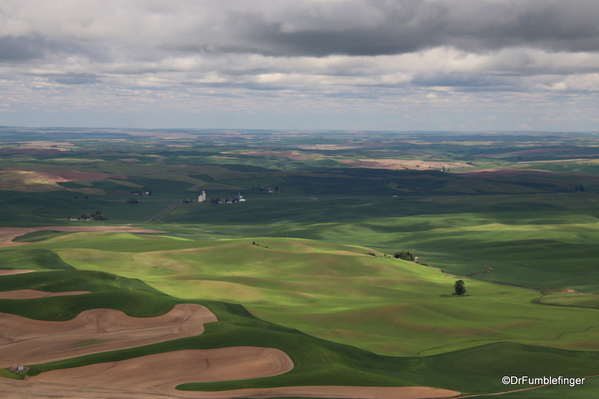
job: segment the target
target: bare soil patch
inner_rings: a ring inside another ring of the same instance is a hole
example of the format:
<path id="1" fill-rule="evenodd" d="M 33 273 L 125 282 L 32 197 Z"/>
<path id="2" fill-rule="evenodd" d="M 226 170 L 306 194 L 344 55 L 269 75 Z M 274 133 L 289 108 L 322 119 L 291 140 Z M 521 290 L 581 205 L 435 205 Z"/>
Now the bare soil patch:
<path id="1" fill-rule="evenodd" d="M 89 354 L 129 348 L 198 335 L 204 333 L 204 323 L 217 322 L 216 316 L 203 306 L 195 304 L 178 304 L 169 312 L 162 316 L 145 318 L 130 317 L 119 311 L 110 309 L 93 309 L 82 312 L 70 321 L 47 321 L 35 320 L 12 314 L 0 314 L 3 326 L 0 332 L 0 369 L 15 364 L 37 364 L 60 360 Z"/>
<path id="2" fill-rule="evenodd" d="M 12 240 L 17 237 L 28 233 L 45 230 L 49 230 L 65 232 L 116 232 L 139 233 L 165 233 L 165 231 L 159 231 L 141 228 L 137 228 L 128 226 L 43 226 L 41 227 L 0 227 L 0 247 L 9 247 L 14 246 L 25 245 L 28 243 L 22 242 L 13 242 Z"/>
<path id="3" fill-rule="evenodd" d="M 22 290 L 17 290 L 0 292 L 0 299 L 28 299 L 48 297 L 59 296 L 63 296 L 78 295 L 90 293 L 89 291 L 77 291 L 55 292 L 48 292 L 36 290 L 24 289 Z"/>
<path id="4" fill-rule="evenodd" d="M 428 161 L 418 160 L 383 159 L 364 159 L 359 161 L 347 160 L 337 160 L 339 163 L 356 167 L 382 169 L 395 170 L 402 170 L 406 169 L 417 170 L 426 170 L 448 168 L 468 168 L 473 167 L 465 163 L 457 162 Z"/>

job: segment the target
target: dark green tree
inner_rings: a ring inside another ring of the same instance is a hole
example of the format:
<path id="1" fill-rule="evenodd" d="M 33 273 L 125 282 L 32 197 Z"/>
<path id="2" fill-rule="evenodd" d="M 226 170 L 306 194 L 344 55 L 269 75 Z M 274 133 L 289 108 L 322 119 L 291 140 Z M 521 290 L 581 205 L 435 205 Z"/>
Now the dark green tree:
<path id="1" fill-rule="evenodd" d="M 397 258 L 410 261 L 414 261 L 414 256 L 408 251 L 399 251 L 394 254 L 394 258 L 398 259 Z"/>
<path id="2" fill-rule="evenodd" d="M 467 292 L 465 286 L 465 284 L 463 280 L 459 280 L 455 282 L 454 287 L 454 294 L 452 295 L 463 295 Z"/>
<path id="3" fill-rule="evenodd" d="M 94 216 L 93 215 L 94 220 L 107 220 L 107 218 L 99 211 L 98 210 Z"/>

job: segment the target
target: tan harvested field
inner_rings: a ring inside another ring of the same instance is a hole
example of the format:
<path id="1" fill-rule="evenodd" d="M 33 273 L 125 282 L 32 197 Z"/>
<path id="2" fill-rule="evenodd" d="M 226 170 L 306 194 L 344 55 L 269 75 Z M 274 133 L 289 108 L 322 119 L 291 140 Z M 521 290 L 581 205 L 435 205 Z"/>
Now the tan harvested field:
<path id="1" fill-rule="evenodd" d="M 533 161 L 526 161 L 516 162 L 516 164 L 521 164 L 542 163 L 553 163 L 572 162 L 577 162 L 594 163 L 598 163 L 599 161 L 599 160 L 595 159 L 581 158 L 573 158 L 571 159 L 547 160 Z"/>
<path id="2" fill-rule="evenodd" d="M 70 321 L 41 321 L 10 314 L 0 314 L 2 321 L 2 329 L 0 333 L 0 368 L 7 367 L 16 364 L 37 364 L 60 360 L 95 353 L 118 350 L 202 334 L 204 330 L 204 323 L 217 322 L 216 316 L 205 307 L 194 304 L 179 304 L 166 314 L 158 317 L 140 318 L 127 316 L 122 312 L 110 309 L 93 309 L 82 312 Z"/>
<path id="3" fill-rule="evenodd" d="M 522 174 L 555 174 L 557 173 L 540 169 L 512 169 L 490 168 L 488 169 L 482 169 L 470 171 L 457 171 L 454 173 L 459 173 L 463 175 L 468 175 L 472 176 L 485 177 L 512 176 Z"/>
<path id="4" fill-rule="evenodd" d="M 71 147 L 74 145 L 69 142 L 41 141 L 31 141 L 19 142 L 18 144 L 20 148 L 35 149 L 54 149 L 60 151 L 70 151 L 70 149 L 65 147 Z"/>
<path id="5" fill-rule="evenodd" d="M 28 244 L 24 242 L 13 242 L 12 240 L 17 237 L 32 232 L 46 230 L 66 232 L 116 232 L 139 233 L 164 233 L 164 231 L 159 231 L 141 228 L 137 228 L 128 226 L 44 226 L 40 227 L 0 227 L 0 247 L 8 247 Z"/>
<path id="6" fill-rule="evenodd" d="M 244 152 L 240 155 L 263 156 L 269 156 L 282 157 L 297 160 L 304 160 L 314 158 L 325 158 L 325 156 L 319 155 L 312 155 L 304 154 L 292 151 L 282 152 L 277 152 L 270 151 L 266 152 Z"/>
<path id="7" fill-rule="evenodd" d="M 61 296 L 78 295 L 90 293 L 89 291 L 79 291 L 57 292 L 48 292 L 36 290 L 24 289 L 22 290 L 17 290 L 0 292 L 0 299 L 28 299 L 50 297 L 57 296 Z"/>
<path id="8" fill-rule="evenodd" d="M 365 146 L 363 145 L 358 145 L 360 144 L 355 145 L 335 144 L 315 144 L 313 145 L 306 145 L 298 146 L 297 148 L 303 149 L 324 150 L 338 150 L 351 149 L 362 148 Z"/>
<path id="9" fill-rule="evenodd" d="M 527 149 L 516 151 L 512 151 L 500 153 L 488 154 L 477 154 L 473 156 L 480 157 L 486 157 L 491 158 L 504 157 L 524 154 L 541 153 L 550 153 L 556 151 L 556 149 L 536 148 L 538 149 Z"/>
<path id="10" fill-rule="evenodd" d="M 83 181 L 87 181 L 98 180 L 108 178 L 123 180 L 127 180 L 127 176 L 115 174 L 83 172 L 75 170 L 53 171 L 23 170 L 15 169 L 4 169 L 3 173 L 5 177 L 12 177 L 16 180 L 20 180 L 26 184 L 31 184 L 35 183 L 40 184 L 50 184 L 58 182 Z"/>
<path id="11" fill-rule="evenodd" d="M 5 169 L 0 172 L 1 188 L 7 190 L 23 191 L 40 190 L 44 191 L 61 189 L 62 191 L 64 187 L 58 185 L 59 182 L 86 181 L 91 181 L 104 179 L 108 178 L 122 180 L 128 180 L 127 176 L 116 174 L 97 173 L 83 172 L 75 170 L 51 171 L 26 170 L 16 169 Z"/>
<path id="12" fill-rule="evenodd" d="M 460 162 L 425 161 L 421 160 L 380 159 L 364 159 L 359 161 L 349 160 L 337 160 L 339 163 L 356 167 L 381 169 L 396 170 L 403 170 L 407 169 L 420 170 L 434 169 L 437 170 L 443 168 L 469 168 L 473 166 Z"/>
<path id="13" fill-rule="evenodd" d="M 9 275 L 20 274 L 25 273 L 34 272 L 37 270 L 21 269 L 18 269 L 14 270 L 0 270 L 0 276 L 5 275 Z"/>

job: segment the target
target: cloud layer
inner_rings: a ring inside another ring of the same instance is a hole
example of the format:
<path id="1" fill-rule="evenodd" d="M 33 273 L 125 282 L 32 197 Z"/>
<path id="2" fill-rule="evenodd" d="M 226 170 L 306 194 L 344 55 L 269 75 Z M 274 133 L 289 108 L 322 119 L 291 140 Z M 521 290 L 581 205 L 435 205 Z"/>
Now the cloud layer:
<path id="1" fill-rule="evenodd" d="M 599 87 L 599 3 L 593 0 L 562 1 L 552 0 L 412 0 L 393 1 L 309 0 L 288 2 L 258 1 L 175 1 L 138 0 L 116 1 L 69 0 L 46 2 L 32 0 L 4 0 L 0 5 L 0 112 L 0 119 L 14 123 L 34 114 L 43 122 L 45 113 L 61 114 L 65 124 L 81 124 L 74 113 L 103 115 L 108 126 L 123 118 L 110 119 L 114 114 L 176 113 L 183 127 L 244 127 L 227 125 L 233 115 L 251 114 L 255 125 L 275 114 L 320 115 L 312 120 L 324 120 L 323 114 L 330 114 L 331 121 L 344 119 L 335 115 L 346 113 L 364 115 L 357 128 L 383 115 L 385 122 L 378 128 L 467 129 L 516 129 L 525 125 L 546 131 L 551 126 L 574 126 L 573 130 L 597 130 L 595 112 Z M 301 126 L 273 125 L 264 127 L 323 128 L 306 122 Z M 228 115 L 220 123 L 215 115 Z M 174 122 L 165 116 L 162 125 Z M 202 126 L 201 120 L 210 121 L 211 126 Z"/>

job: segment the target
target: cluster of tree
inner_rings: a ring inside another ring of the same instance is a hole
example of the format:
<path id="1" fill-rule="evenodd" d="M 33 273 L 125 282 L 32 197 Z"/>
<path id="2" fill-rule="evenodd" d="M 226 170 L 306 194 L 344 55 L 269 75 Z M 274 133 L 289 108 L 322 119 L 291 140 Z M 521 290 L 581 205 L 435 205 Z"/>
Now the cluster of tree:
<path id="1" fill-rule="evenodd" d="M 150 190 L 146 191 L 141 191 L 137 190 L 131 193 L 134 195 L 139 195 L 137 196 L 146 195 L 152 196 L 152 192 Z"/>
<path id="2" fill-rule="evenodd" d="M 226 198 L 228 199 L 221 200 L 220 198 L 216 198 L 214 199 L 210 199 L 209 202 L 211 204 L 221 204 L 232 203 L 236 203 L 240 202 L 238 198 L 230 199 Z"/>
<path id="3" fill-rule="evenodd" d="M 87 213 L 82 215 L 77 219 L 80 220 L 107 220 L 107 218 L 103 215 L 101 211 L 97 211 L 94 213 L 89 214 Z"/>
<path id="4" fill-rule="evenodd" d="M 86 194 L 84 197 L 84 199 L 88 199 L 88 195 Z M 76 195 L 75 194 L 74 199 L 78 199 L 78 196 Z"/>
<path id="5" fill-rule="evenodd" d="M 254 241 L 253 240 L 252 245 L 254 245 L 259 247 L 268 248 L 270 247 L 267 246 L 262 246 L 259 244 L 258 244 Z"/>
<path id="6" fill-rule="evenodd" d="M 263 192 L 266 191 L 270 193 L 278 192 L 282 192 L 282 191 L 278 186 L 274 188 L 274 189 L 270 187 L 265 188 L 263 187 L 251 187 L 251 190 L 259 191 Z"/>
<path id="7" fill-rule="evenodd" d="M 394 258 L 399 259 L 411 261 L 414 261 L 414 256 L 408 251 L 400 251 L 393 254 Z"/>
<path id="8" fill-rule="evenodd" d="M 585 190 L 582 184 L 580 185 L 575 185 L 575 186 L 574 190 L 577 191 L 583 191 Z"/>
<path id="9" fill-rule="evenodd" d="M 126 202 L 126 203 L 131 204 L 137 204 L 138 202 L 138 200 L 134 198 L 129 198 Z"/>

